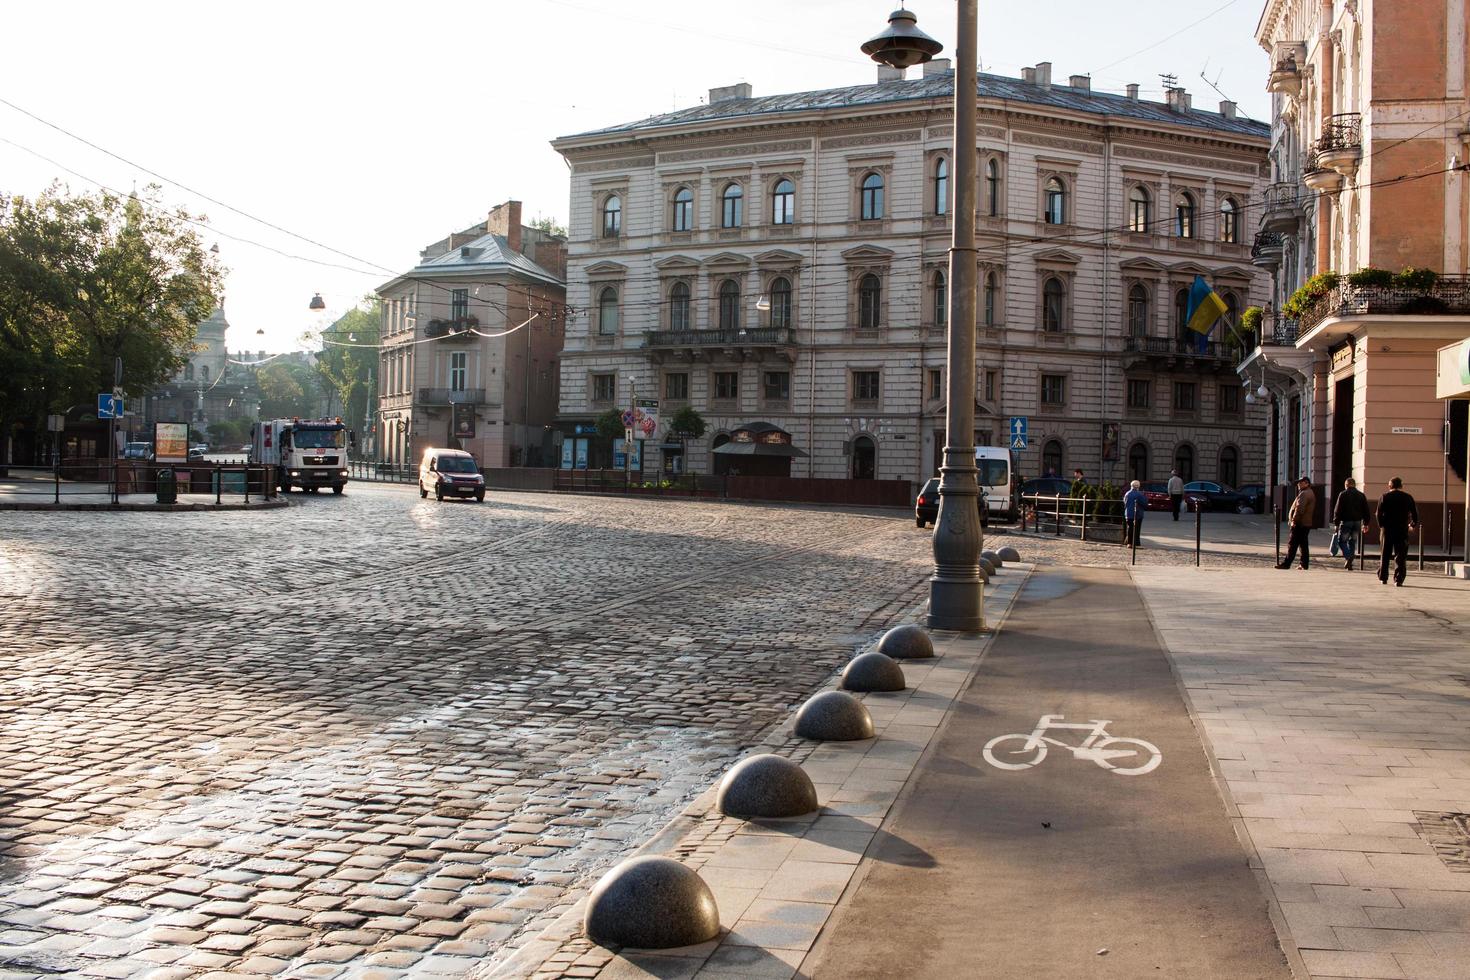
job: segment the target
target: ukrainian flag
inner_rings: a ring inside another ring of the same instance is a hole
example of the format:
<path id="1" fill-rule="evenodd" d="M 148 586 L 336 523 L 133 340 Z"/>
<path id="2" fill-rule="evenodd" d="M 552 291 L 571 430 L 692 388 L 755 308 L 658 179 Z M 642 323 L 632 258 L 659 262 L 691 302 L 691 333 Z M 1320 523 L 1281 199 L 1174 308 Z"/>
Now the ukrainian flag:
<path id="1" fill-rule="evenodd" d="M 1227 305 L 1223 300 L 1209 285 L 1202 276 L 1196 276 L 1188 297 L 1186 325 L 1189 329 L 1198 333 L 1204 338 L 1208 336 L 1217 321 L 1227 310 Z"/>

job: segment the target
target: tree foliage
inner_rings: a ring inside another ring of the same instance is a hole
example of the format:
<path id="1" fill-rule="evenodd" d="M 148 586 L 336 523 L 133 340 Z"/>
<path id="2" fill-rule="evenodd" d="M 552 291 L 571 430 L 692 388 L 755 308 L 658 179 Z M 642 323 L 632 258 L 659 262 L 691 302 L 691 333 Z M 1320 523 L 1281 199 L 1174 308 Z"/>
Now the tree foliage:
<path id="1" fill-rule="evenodd" d="M 625 433 L 621 409 L 609 409 L 596 418 L 596 427 L 599 437 L 610 446 L 615 440 L 623 438 Z"/>
<path id="2" fill-rule="evenodd" d="M 689 406 L 684 406 L 674 412 L 670 419 L 669 426 L 670 432 L 678 436 L 697 440 L 704 436 L 708 428 L 707 422 L 696 410 Z"/>
<path id="3" fill-rule="evenodd" d="M 323 349 L 318 356 L 316 367 L 323 380 L 335 394 L 349 424 L 362 425 L 373 413 L 369 400 L 375 388 L 378 366 L 378 344 L 382 319 L 381 303 L 375 296 L 367 296 L 359 307 L 349 311 L 332 324 L 322 335 Z"/>
<path id="4" fill-rule="evenodd" d="M 197 326 L 219 304 L 223 272 L 192 226 L 195 216 L 162 207 L 156 185 L 127 198 L 105 192 L 75 195 L 55 184 L 35 198 L 0 196 L 0 378 L 0 423 L 8 425 L 91 402 L 97 392 L 113 389 L 115 358 L 123 360 L 122 388 L 136 396 L 172 378 L 192 352 Z"/>
<path id="5" fill-rule="evenodd" d="M 568 237 L 569 232 L 566 226 L 559 223 L 553 218 L 549 216 L 538 215 L 527 226 L 546 233 L 564 238 Z"/>
<path id="6" fill-rule="evenodd" d="M 260 415 L 262 419 L 315 417 L 318 413 L 319 402 L 315 391 L 319 378 L 312 368 L 297 362 L 277 360 L 261 366 L 256 373 L 256 386 L 260 394 Z"/>

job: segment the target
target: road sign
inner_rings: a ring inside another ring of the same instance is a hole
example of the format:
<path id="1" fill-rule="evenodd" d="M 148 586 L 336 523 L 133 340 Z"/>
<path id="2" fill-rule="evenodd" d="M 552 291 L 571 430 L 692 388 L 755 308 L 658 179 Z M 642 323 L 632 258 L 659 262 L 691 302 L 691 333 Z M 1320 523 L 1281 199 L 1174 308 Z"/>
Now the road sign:
<path id="1" fill-rule="evenodd" d="M 65 416 L 60 414 L 48 414 L 48 431 L 55 432 L 60 432 L 64 431 L 65 425 Z"/>
<path id="2" fill-rule="evenodd" d="M 97 419 L 116 419 L 123 416 L 123 399 L 115 393 L 99 393 L 97 405 Z"/>
<path id="3" fill-rule="evenodd" d="M 1027 448 L 1028 432 L 1028 417 L 1009 417 L 1010 448 L 1014 450 L 1023 450 Z"/>

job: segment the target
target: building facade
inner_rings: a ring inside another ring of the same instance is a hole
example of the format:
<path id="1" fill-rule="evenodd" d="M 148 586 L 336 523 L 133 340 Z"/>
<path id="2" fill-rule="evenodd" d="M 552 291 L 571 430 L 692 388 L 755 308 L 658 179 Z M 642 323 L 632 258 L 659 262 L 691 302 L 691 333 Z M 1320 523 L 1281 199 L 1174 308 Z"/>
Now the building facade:
<path id="1" fill-rule="evenodd" d="M 710 91 L 709 104 L 552 142 L 572 168 L 567 297 L 572 310 L 563 356 L 559 424 L 565 439 L 583 439 L 600 413 L 657 397 L 662 431 L 643 469 L 718 471 L 726 464 L 712 451 L 755 422 L 778 427 L 804 456 L 786 450 L 770 471 L 798 476 L 921 480 L 936 471 L 943 452 L 947 270 L 951 236 L 953 71 L 939 60 L 913 80 L 881 68 L 878 84 L 767 98 L 753 98 L 748 84 Z M 1085 75 L 1053 85 L 1049 63 L 1014 78 L 979 77 L 978 339 L 976 444 L 1007 445 L 1012 416 L 1027 419 L 1028 445 L 1015 456 L 1024 477 L 1082 468 L 1088 479 L 1164 478 L 1175 465 L 1189 477 L 1236 484 L 1264 477 L 1263 425 L 1235 373 L 1237 335 L 1221 324 L 1205 342 L 1183 328 L 1188 288 L 1202 275 L 1229 304 L 1228 321 L 1265 297 L 1269 284 L 1252 264 L 1245 216 L 1263 189 L 1268 129 L 1222 104 L 1220 113 L 1197 110 L 1181 89 L 1161 103 L 1092 91 Z M 667 421 L 683 405 L 699 411 L 711 429 L 698 443 L 674 439 Z M 563 454 L 563 465 L 599 465 L 594 438 L 592 451 Z"/>
<path id="2" fill-rule="evenodd" d="M 521 224 L 521 202 L 509 201 L 492 209 L 486 221 L 426 247 L 416 268 L 382 285 L 377 291 L 384 309 L 379 371 L 375 442 L 380 460 L 402 465 L 415 462 L 426 447 L 459 448 L 473 453 L 482 467 L 550 465 L 554 450 L 551 425 L 557 406 L 557 366 L 565 317 L 565 239 Z"/>
<path id="3" fill-rule="evenodd" d="M 1288 483 L 1301 473 L 1338 491 L 1349 476 L 1373 494 L 1393 476 L 1401 476 L 1425 510 L 1428 539 L 1437 543 L 1443 530 L 1443 501 L 1464 499 L 1463 467 L 1446 458 L 1448 419 L 1462 426 L 1465 409 L 1435 400 L 1436 349 L 1470 334 L 1470 283 L 1465 279 L 1469 224 L 1465 164 L 1470 141 L 1466 38 L 1470 8 L 1463 0 L 1420 0 L 1406 4 L 1353 0 L 1268 0 L 1256 36 L 1271 60 L 1266 86 L 1274 94 L 1269 183 L 1256 223 L 1254 256 L 1271 275 L 1271 300 L 1255 343 L 1238 368 L 1244 383 L 1270 408 L 1271 482 Z"/>
<path id="4" fill-rule="evenodd" d="M 154 422 L 187 422 L 203 434 L 210 423 L 246 418 L 254 419 L 259 400 L 251 371 L 238 365 L 231 365 L 225 337 L 229 325 L 222 308 L 217 308 L 209 317 L 198 325 L 194 348 L 173 379 L 143 396 L 136 415 L 138 429 L 132 436 L 152 442 Z"/>

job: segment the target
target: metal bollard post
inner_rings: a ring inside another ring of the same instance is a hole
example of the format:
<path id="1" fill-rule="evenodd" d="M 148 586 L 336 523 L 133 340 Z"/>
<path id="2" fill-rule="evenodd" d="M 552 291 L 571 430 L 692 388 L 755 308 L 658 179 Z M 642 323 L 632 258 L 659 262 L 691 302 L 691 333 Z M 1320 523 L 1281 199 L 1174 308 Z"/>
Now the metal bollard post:
<path id="1" fill-rule="evenodd" d="M 1141 520 L 1135 523 L 1126 521 L 1126 515 L 1125 520 L 1129 535 L 1131 546 L 1130 564 L 1136 565 L 1136 558 L 1138 543 L 1138 539 L 1141 534 Z"/>
<path id="2" fill-rule="evenodd" d="M 247 461 L 244 468 L 244 503 L 248 505 L 249 501 L 250 466 Z"/>
<path id="3" fill-rule="evenodd" d="M 1081 514 L 1081 523 L 1080 540 L 1086 542 L 1087 526 L 1087 510 L 1088 498 L 1082 497 Z"/>
<path id="4" fill-rule="evenodd" d="M 1275 564 L 1281 565 L 1281 523 L 1279 511 L 1273 506 L 1272 514 L 1275 527 Z"/>
<path id="5" fill-rule="evenodd" d="M 1057 536 L 1062 536 L 1061 513 L 1061 496 L 1057 495 L 1054 499 L 1055 503 L 1055 518 L 1056 532 Z"/>
<path id="6" fill-rule="evenodd" d="M 214 471 L 214 477 L 216 489 L 216 505 L 219 506 L 222 502 L 222 472 L 219 464 L 215 464 Z"/>
<path id="7" fill-rule="evenodd" d="M 1196 517 L 1196 567 L 1200 567 L 1202 526 L 1202 510 L 1197 500 L 1194 505 Z"/>
<path id="8" fill-rule="evenodd" d="M 1421 525 L 1416 531 L 1418 538 L 1418 571 L 1424 571 L 1424 533 Z"/>

